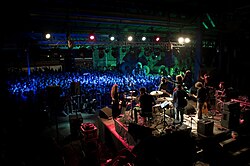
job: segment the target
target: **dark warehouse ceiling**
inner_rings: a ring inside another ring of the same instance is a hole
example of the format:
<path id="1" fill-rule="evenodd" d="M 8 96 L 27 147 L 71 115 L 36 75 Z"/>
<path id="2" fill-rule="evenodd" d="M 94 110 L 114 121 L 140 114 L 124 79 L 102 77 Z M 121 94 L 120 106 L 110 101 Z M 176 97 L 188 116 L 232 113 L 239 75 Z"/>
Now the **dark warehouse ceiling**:
<path id="1" fill-rule="evenodd" d="M 75 41 L 79 45 L 90 44 L 88 40 L 88 36 L 91 32 L 97 36 L 96 42 L 91 44 L 109 44 L 108 37 L 111 34 L 118 35 L 121 41 L 127 34 L 132 34 L 138 37 L 142 35 L 150 36 L 159 35 L 165 38 L 166 41 L 173 40 L 180 34 L 188 34 L 194 38 L 200 28 L 204 40 L 216 40 L 221 33 L 236 33 L 245 37 L 249 32 L 249 4 L 231 1 L 221 2 L 219 6 L 215 1 L 197 1 L 193 0 L 189 1 L 181 0 L 150 0 L 146 1 L 138 0 L 101 0 L 81 1 L 75 0 L 71 1 L 67 0 L 55 0 L 51 1 L 41 0 L 36 0 L 31 2 L 18 2 L 5 14 L 4 20 L 9 23 L 4 24 L 6 31 L 2 34 L 4 37 L 3 48 L 8 49 L 23 47 L 34 45 L 44 48 L 49 48 L 59 46 L 67 46 L 67 39 Z M 52 35 L 52 39 L 46 40 L 43 35 L 49 31 Z M 212 27 L 208 17 L 209 15 L 216 27 Z M 202 21 L 208 25 L 208 30 L 203 26 Z"/>

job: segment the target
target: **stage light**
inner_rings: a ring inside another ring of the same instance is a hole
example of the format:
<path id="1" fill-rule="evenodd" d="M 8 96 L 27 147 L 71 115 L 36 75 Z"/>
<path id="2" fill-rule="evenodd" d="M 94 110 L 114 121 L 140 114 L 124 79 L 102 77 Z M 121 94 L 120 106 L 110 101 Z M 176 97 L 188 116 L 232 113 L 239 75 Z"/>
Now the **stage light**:
<path id="1" fill-rule="evenodd" d="M 113 37 L 112 35 L 110 38 L 111 41 L 114 41 L 115 39 L 114 35 Z"/>
<path id="2" fill-rule="evenodd" d="M 179 43 L 182 44 L 184 43 L 184 38 L 183 37 L 179 37 L 178 40 Z"/>
<path id="3" fill-rule="evenodd" d="M 155 41 L 158 42 L 160 41 L 160 37 L 158 35 L 156 38 L 155 36 Z"/>
<path id="4" fill-rule="evenodd" d="M 202 22 L 202 23 L 206 30 L 207 28 L 208 30 L 208 27 L 205 22 Z"/>
<path id="5" fill-rule="evenodd" d="M 93 41 L 95 40 L 95 37 L 92 33 L 89 37 L 90 40 Z"/>
<path id="6" fill-rule="evenodd" d="M 191 39 L 187 37 L 183 38 L 185 37 L 180 37 L 179 36 L 178 41 L 179 44 L 190 43 L 191 40 L 189 40 Z"/>
<path id="7" fill-rule="evenodd" d="M 185 43 L 189 43 L 190 42 L 190 38 L 185 38 L 184 41 Z"/>
<path id="8" fill-rule="evenodd" d="M 45 33 L 45 38 L 48 39 L 52 38 L 51 37 L 51 34 L 47 33 L 46 35 Z"/>
<path id="9" fill-rule="evenodd" d="M 142 41 L 146 41 L 146 37 L 144 35 L 142 38 Z"/>
<path id="10" fill-rule="evenodd" d="M 133 39 L 133 37 L 132 36 L 128 36 L 127 40 L 130 41 L 134 40 Z"/>
<path id="11" fill-rule="evenodd" d="M 208 19 L 210 22 L 213 28 L 214 27 L 215 29 L 215 25 L 209 14 L 208 13 L 206 14 Z"/>

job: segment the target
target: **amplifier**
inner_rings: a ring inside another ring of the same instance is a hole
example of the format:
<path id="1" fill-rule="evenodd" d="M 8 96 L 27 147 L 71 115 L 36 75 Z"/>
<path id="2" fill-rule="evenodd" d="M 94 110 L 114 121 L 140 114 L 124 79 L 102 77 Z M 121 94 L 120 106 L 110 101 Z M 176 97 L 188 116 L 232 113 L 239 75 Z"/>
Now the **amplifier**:
<path id="1" fill-rule="evenodd" d="M 82 122 L 83 124 L 83 118 L 81 114 L 76 114 L 78 115 L 69 115 L 70 131 L 70 132 L 73 137 L 77 137 L 80 131 L 80 126 Z"/>
<path id="2" fill-rule="evenodd" d="M 197 133 L 205 136 L 212 136 L 213 134 L 214 122 L 210 120 L 199 120 L 197 124 Z"/>
<path id="3" fill-rule="evenodd" d="M 224 110 L 226 111 L 235 112 L 239 112 L 240 110 L 240 103 L 239 102 L 235 102 L 229 101 L 231 102 L 225 102 L 223 106 Z"/>

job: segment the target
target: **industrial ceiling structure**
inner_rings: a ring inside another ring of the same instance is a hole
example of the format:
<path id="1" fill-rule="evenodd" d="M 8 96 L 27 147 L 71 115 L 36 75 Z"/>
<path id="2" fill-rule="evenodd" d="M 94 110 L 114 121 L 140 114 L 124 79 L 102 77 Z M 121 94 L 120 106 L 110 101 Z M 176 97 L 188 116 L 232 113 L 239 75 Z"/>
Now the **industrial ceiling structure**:
<path id="1" fill-rule="evenodd" d="M 162 37 L 162 42 L 175 42 L 178 36 L 183 35 L 195 40 L 198 31 L 202 36 L 202 40 L 211 41 L 216 41 L 221 35 L 230 33 L 244 36 L 249 35 L 249 6 L 245 3 L 231 1 L 221 2 L 219 6 L 215 1 L 197 1 L 193 0 L 189 1 L 181 0 L 150 0 L 146 1 L 138 0 L 93 0 L 89 1 L 69 0 L 55 0 L 51 1 L 45 0 L 37 0 L 30 2 L 16 2 L 15 7 L 11 7 L 10 12 L 4 13 L 6 22 L 5 29 L 3 46 L 4 50 L 34 46 L 44 49 L 59 48 L 67 48 L 67 40 L 74 41 L 74 45 L 78 48 L 87 45 L 91 45 L 126 44 L 126 38 L 129 34 L 135 36 L 135 44 L 141 43 L 140 37 L 144 35 L 151 39 L 146 42 L 149 43 L 154 42 L 153 39 L 157 35 Z M 115 42 L 110 42 L 109 35 L 116 35 L 118 40 Z M 89 41 L 88 37 L 91 33 L 97 36 L 95 41 Z M 49 40 L 44 37 L 45 33 L 51 33 L 52 37 Z M 15 10 L 16 15 L 11 14 Z M 8 3 L 13 6 L 12 1 Z"/>
<path id="2" fill-rule="evenodd" d="M 1 56 L 5 59 L 0 66 L 20 66 L 21 59 L 26 66 L 27 52 L 30 56 L 40 62 L 39 53 L 42 58 L 46 58 L 48 50 L 65 51 L 68 47 L 68 42 L 73 41 L 74 49 L 97 48 L 102 51 L 106 49 L 104 48 L 125 45 L 150 45 L 143 48 L 155 47 L 156 42 L 153 40 L 155 36 L 161 36 L 161 41 L 156 44 L 162 45 L 169 44 L 169 42 L 176 44 L 178 36 L 190 37 L 192 46 L 197 46 L 197 43 L 205 49 L 201 49 L 201 52 L 195 52 L 194 55 L 198 55 L 203 57 L 203 62 L 199 64 L 201 67 L 216 68 L 217 73 L 230 77 L 229 79 L 235 87 L 245 87 L 243 83 L 247 82 L 245 75 L 242 71 L 249 71 L 248 49 L 250 42 L 250 2 L 245 0 L 224 0 L 220 1 L 212 0 L 107 0 L 49 0 L 15 1 L 7 1 L 2 5 L 1 16 Z M 128 35 L 135 36 L 134 41 L 129 43 L 125 40 Z M 117 40 L 112 42 L 108 39 L 110 35 L 116 35 Z M 96 35 L 96 40 L 92 41 L 88 38 L 90 34 Z M 143 42 L 139 39 L 145 35 L 149 40 Z M 50 33 L 51 37 L 49 40 L 45 38 L 45 33 Z M 193 52 L 193 47 L 190 47 Z M 181 46 L 177 44 L 176 47 Z"/>

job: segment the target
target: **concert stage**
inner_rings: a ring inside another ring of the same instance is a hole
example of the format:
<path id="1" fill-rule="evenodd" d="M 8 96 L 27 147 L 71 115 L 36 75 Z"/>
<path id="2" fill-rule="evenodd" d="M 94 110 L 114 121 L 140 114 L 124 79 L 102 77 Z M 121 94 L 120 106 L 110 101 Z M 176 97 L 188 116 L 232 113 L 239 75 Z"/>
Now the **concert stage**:
<path id="1" fill-rule="evenodd" d="M 125 111 L 125 113 L 120 115 L 120 117 L 116 119 L 104 118 L 98 117 L 98 127 L 100 140 L 106 145 L 112 148 L 116 154 L 125 149 L 130 152 L 141 160 L 145 159 L 145 166 L 151 159 L 153 164 L 159 160 L 164 163 L 172 165 L 169 162 L 173 155 L 180 155 L 181 152 L 186 152 L 180 156 L 185 156 L 184 160 L 188 161 L 193 156 L 186 157 L 187 154 L 191 154 L 194 156 L 201 155 L 201 157 L 195 159 L 202 162 L 204 158 L 206 162 L 215 162 L 215 160 L 224 163 L 228 158 L 218 157 L 223 155 L 227 156 L 229 153 L 228 147 L 233 146 L 235 142 L 243 142 L 235 140 L 232 143 L 231 133 L 236 130 L 230 127 L 235 126 L 236 121 L 234 120 L 234 116 L 229 116 L 230 114 L 234 115 L 235 109 L 231 109 L 235 104 L 229 104 L 230 112 L 225 110 L 221 113 L 215 112 L 214 116 L 210 116 L 199 121 L 194 114 L 184 114 L 184 120 L 183 124 L 177 123 L 171 115 L 171 110 L 167 110 L 163 111 L 158 108 L 154 108 L 152 120 L 145 124 L 144 125 L 138 115 L 136 122 L 131 115 L 131 110 Z M 199 155 L 197 149 L 193 150 L 194 146 L 201 150 L 201 152 Z M 161 150 L 165 153 L 160 153 Z M 229 155 L 232 159 L 234 157 Z M 166 158 L 168 155 L 168 161 Z"/>
<path id="2" fill-rule="evenodd" d="M 184 131 L 191 135 L 195 137 L 205 138 L 210 137 L 215 137 L 218 135 L 226 134 L 229 130 L 228 128 L 222 127 L 220 123 L 221 115 L 217 115 L 210 119 L 204 120 L 199 122 L 194 116 L 190 115 L 184 115 L 184 124 L 174 124 L 173 118 L 166 116 L 165 123 L 160 115 L 155 115 L 154 120 L 150 123 L 144 125 L 134 122 L 130 120 L 126 121 L 124 115 L 121 115 L 120 118 L 114 119 L 109 119 L 98 117 L 98 126 L 100 138 L 103 143 L 111 145 L 117 152 L 125 148 L 131 151 L 143 138 L 150 137 L 159 137 L 172 132 L 180 131 Z"/>
<path id="3" fill-rule="evenodd" d="M 173 132 L 173 134 L 170 134 L 169 129 L 165 131 L 169 134 L 161 133 L 151 126 L 143 126 L 133 123 L 123 124 L 122 117 L 114 120 L 112 119 L 99 118 L 98 120 L 99 136 L 102 142 L 106 145 L 112 148 L 116 155 L 120 155 L 118 154 L 125 149 L 131 152 L 136 157 L 136 161 L 144 165 L 150 164 L 151 165 L 159 165 L 158 162 L 171 164 L 173 162 L 179 162 L 177 161 L 171 161 L 175 158 L 172 156 L 178 154 L 184 156 L 182 161 L 189 162 L 192 160 L 192 156 L 195 151 L 195 145 L 194 141 L 190 136 L 191 128 L 183 124 L 182 127 L 176 127 L 176 131 L 178 130 L 181 132 Z M 159 132 L 159 136 L 154 134 Z M 166 158 L 167 155 L 171 158 Z M 160 124 L 158 127 L 162 125 Z"/>
<path id="4" fill-rule="evenodd" d="M 225 162 L 228 160 L 227 156 L 236 160 L 235 157 L 229 155 L 230 150 L 227 148 L 236 145 L 237 140 L 232 142 L 231 133 L 232 130 L 221 126 L 221 122 L 222 114 L 216 114 L 213 118 L 205 120 L 199 121 L 194 117 L 190 115 L 184 115 L 184 124 L 173 124 L 173 119 L 167 117 L 166 122 L 171 124 L 164 124 L 162 120 L 162 116 L 158 115 L 150 124 L 144 125 L 138 124 L 132 121 L 124 121 L 124 115 L 121 115 L 120 118 L 114 119 L 109 119 L 98 117 L 97 129 L 98 127 L 100 141 L 109 148 L 111 148 L 114 155 L 119 156 L 120 152 L 125 150 L 134 156 L 136 156 L 136 160 L 138 160 L 145 165 L 149 164 L 156 165 L 162 163 L 170 165 L 174 165 L 173 163 L 180 161 L 172 160 L 177 156 L 184 156 L 181 161 L 190 162 L 190 158 L 194 163 L 193 159 L 197 163 L 201 162 L 206 163 L 221 162 Z"/>

